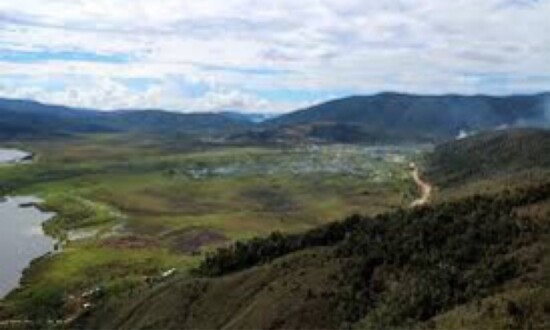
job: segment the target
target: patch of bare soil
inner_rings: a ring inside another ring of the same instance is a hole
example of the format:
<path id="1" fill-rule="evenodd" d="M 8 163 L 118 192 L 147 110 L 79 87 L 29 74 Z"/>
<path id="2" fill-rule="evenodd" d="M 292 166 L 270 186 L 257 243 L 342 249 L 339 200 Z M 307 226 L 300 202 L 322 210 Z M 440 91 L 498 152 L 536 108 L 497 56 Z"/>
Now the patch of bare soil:
<path id="1" fill-rule="evenodd" d="M 110 237 L 101 242 L 101 246 L 117 249 L 145 249 L 154 247 L 158 247 L 158 243 L 153 239 L 141 236 L 133 235 L 126 236 Z"/>
<path id="2" fill-rule="evenodd" d="M 203 246 L 218 244 L 228 241 L 227 237 L 220 233 L 212 230 L 206 229 L 192 229 L 176 234 L 171 234 L 172 238 L 171 243 L 173 249 L 179 252 L 189 254 L 198 252 Z"/>
<path id="3" fill-rule="evenodd" d="M 431 198 L 433 188 L 430 184 L 426 182 L 421 178 L 419 170 L 415 163 L 411 163 L 411 174 L 413 178 L 421 193 L 420 197 L 412 202 L 410 206 L 414 208 L 414 207 L 418 207 L 423 206 L 429 203 Z"/>

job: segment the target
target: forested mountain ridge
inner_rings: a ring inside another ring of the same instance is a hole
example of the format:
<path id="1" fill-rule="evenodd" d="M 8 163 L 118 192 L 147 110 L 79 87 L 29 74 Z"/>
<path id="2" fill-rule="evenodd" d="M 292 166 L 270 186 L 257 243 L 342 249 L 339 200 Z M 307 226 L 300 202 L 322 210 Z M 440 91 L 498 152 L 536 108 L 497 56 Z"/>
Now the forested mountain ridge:
<path id="1" fill-rule="evenodd" d="M 413 140 L 420 141 L 439 141 L 453 138 L 464 132 L 479 131 L 506 126 L 526 125 L 531 126 L 548 124 L 550 120 L 550 93 L 499 97 L 491 96 L 466 96 L 456 95 L 424 96 L 395 93 L 382 93 L 371 96 L 354 96 L 331 101 L 274 118 L 264 123 L 265 130 L 274 135 L 295 132 L 300 132 L 306 138 L 344 142 L 342 139 L 352 141 L 396 141 L 409 142 Z M 353 132 L 342 137 L 342 130 Z"/>
<path id="2" fill-rule="evenodd" d="M 550 130 L 538 129 L 527 129 L 514 129 L 490 131 L 477 134 L 461 139 L 450 141 L 437 146 L 434 151 L 428 157 L 427 171 L 434 182 L 440 186 L 454 187 L 458 184 L 484 179 L 488 179 L 506 176 L 509 177 L 527 172 L 550 170 Z"/>
<path id="3" fill-rule="evenodd" d="M 463 96 L 455 95 L 427 96 L 393 93 L 383 93 L 371 96 L 355 96 L 334 100 L 265 120 L 271 116 L 245 115 L 232 112 L 208 113 L 178 113 L 160 110 L 125 110 L 109 112 L 42 104 L 35 101 L 0 99 L 0 137 L 5 138 L 76 134 L 85 132 L 142 131 L 160 133 L 185 133 L 202 134 L 219 133 L 233 141 L 260 143 L 332 142 L 341 143 L 384 143 L 437 142 L 452 139 L 460 134 L 502 127 L 527 126 L 542 126 L 550 124 L 550 93 L 501 97 L 487 96 Z"/>
<path id="4" fill-rule="evenodd" d="M 66 136 L 83 133 L 128 132 L 142 132 L 167 134 L 180 133 L 191 133 L 206 134 L 222 132 L 226 134 L 234 130 L 249 128 L 253 121 L 244 116 L 235 116 L 229 113 L 179 113 L 160 110 L 136 110 L 100 111 L 88 109 L 80 109 L 54 105 L 49 105 L 31 101 L 22 100 L 0 99 L 0 139 Z"/>
<path id="5" fill-rule="evenodd" d="M 4 139 L 19 138 L 32 138 L 50 136 L 64 136 L 69 134 L 114 131 L 111 127 L 102 122 L 102 114 L 96 111 L 75 109 L 62 106 L 47 105 L 32 101 L 22 100 L 0 99 L 0 138 Z"/>

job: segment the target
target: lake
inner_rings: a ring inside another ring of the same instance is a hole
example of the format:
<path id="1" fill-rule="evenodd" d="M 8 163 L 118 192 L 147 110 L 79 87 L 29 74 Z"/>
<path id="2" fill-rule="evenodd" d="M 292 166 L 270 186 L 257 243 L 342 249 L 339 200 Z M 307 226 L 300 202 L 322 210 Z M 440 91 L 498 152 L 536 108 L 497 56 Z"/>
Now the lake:
<path id="1" fill-rule="evenodd" d="M 18 286 L 23 271 L 34 259 L 54 250 L 55 241 L 43 233 L 42 224 L 55 214 L 43 212 L 28 204 L 39 203 L 39 199 L 32 197 L 8 197 L 4 198 L 0 196 L 0 299 Z M 27 160 L 32 154 L 21 150 L 0 148 L 0 165 L 15 164 Z"/>
<path id="2" fill-rule="evenodd" d="M 8 149 L 0 148 L 0 165 L 3 164 L 16 163 L 27 160 L 33 154 L 31 154 L 27 152 L 15 149 Z"/>
<path id="3" fill-rule="evenodd" d="M 55 241 L 43 233 L 42 224 L 54 215 L 51 213 L 45 213 L 32 206 L 23 207 L 24 204 L 41 202 L 35 197 L 8 197 L 6 198 L 0 198 L 0 300 L 18 285 L 23 271 L 30 263 L 34 259 L 54 250 Z"/>
<path id="4" fill-rule="evenodd" d="M 41 201 L 34 197 L 0 197 L 0 299 L 18 286 L 23 270 L 29 265 L 31 261 L 53 250 L 56 242 L 42 232 L 42 223 L 53 217 L 52 213 L 42 212 L 29 204 L 37 203 Z M 27 152 L 15 149 L 0 149 L 0 165 L 13 164 L 27 160 L 31 154 Z"/>

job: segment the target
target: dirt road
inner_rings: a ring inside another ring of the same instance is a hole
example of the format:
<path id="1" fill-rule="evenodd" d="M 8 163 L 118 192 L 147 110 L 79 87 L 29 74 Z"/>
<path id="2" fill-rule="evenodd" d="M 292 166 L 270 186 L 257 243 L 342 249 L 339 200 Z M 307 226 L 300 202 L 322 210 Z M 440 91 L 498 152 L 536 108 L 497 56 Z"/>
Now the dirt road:
<path id="1" fill-rule="evenodd" d="M 416 199 L 411 203 L 410 207 L 417 207 L 425 205 L 429 202 L 431 197 L 432 191 L 432 186 L 421 178 L 419 169 L 415 163 L 411 163 L 411 174 L 421 193 L 420 198 Z"/>

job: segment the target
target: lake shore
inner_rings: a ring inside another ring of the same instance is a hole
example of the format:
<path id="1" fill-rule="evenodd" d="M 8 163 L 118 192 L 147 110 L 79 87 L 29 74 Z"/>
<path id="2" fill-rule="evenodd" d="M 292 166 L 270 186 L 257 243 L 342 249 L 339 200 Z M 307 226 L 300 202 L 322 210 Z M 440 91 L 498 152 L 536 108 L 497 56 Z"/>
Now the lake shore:
<path id="1" fill-rule="evenodd" d="M 0 165 L 9 165 L 23 163 L 32 161 L 35 155 L 31 152 L 23 151 L 18 149 L 4 148 L 0 148 Z"/>
<path id="2" fill-rule="evenodd" d="M 32 264 L 34 260 L 54 251 L 56 244 L 56 240 L 45 233 L 41 226 L 47 221 L 54 217 L 55 214 L 50 212 L 43 212 L 33 205 L 40 204 L 40 199 L 30 196 L 26 197 L 3 197 L 0 201 L 0 242 L 0 255 L 3 262 L 0 272 L 0 299 L 4 298 L 10 292 L 17 288 L 26 269 Z"/>

